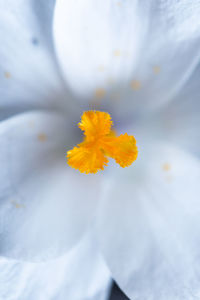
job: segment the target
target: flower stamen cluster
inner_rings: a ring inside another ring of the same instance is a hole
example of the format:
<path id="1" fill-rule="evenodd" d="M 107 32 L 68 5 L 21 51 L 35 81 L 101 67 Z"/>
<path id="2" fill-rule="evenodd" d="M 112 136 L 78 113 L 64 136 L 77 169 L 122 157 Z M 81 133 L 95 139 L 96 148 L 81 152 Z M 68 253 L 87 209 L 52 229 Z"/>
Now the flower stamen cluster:
<path id="1" fill-rule="evenodd" d="M 70 149 L 67 153 L 68 164 L 73 168 L 78 169 L 82 173 L 95 173 L 100 170 L 104 169 L 108 162 L 108 157 L 113 158 L 122 168 L 129 166 L 136 160 L 138 153 L 135 137 L 131 136 L 126 133 L 117 137 L 115 132 L 112 128 L 113 123 L 110 116 L 107 112 L 95 111 L 87 111 L 83 113 L 80 124 L 78 123 L 79 128 L 84 132 L 84 138 L 83 142 L 79 144 L 71 150 Z"/>

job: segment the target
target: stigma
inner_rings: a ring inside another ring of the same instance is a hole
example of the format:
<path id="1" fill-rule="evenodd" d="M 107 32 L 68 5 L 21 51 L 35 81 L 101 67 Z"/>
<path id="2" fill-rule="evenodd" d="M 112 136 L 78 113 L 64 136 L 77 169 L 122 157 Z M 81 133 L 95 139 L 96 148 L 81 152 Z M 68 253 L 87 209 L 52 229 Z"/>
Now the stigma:
<path id="1" fill-rule="evenodd" d="M 96 173 L 100 170 L 103 170 L 105 166 L 107 166 L 109 157 L 114 159 L 122 168 L 130 166 L 137 158 L 138 152 L 135 139 L 133 135 L 128 135 L 127 133 L 117 136 L 115 131 L 112 129 L 113 123 L 111 117 L 108 112 L 94 111 L 87 111 L 82 114 L 81 122 L 78 123 L 78 127 L 84 132 L 84 137 L 83 141 L 72 149 L 67 152 L 67 161 L 70 167 L 74 168 L 78 170 L 82 173 Z"/>

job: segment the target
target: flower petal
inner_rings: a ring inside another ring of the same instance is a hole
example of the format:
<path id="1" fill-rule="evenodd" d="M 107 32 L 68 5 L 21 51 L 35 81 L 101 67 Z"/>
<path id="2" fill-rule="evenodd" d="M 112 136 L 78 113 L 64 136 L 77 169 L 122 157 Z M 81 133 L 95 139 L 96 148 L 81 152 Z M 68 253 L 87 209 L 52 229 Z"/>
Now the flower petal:
<path id="1" fill-rule="evenodd" d="M 58 115 L 33 112 L 13 118 L 2 123 L 0 127 L 1 178 L 0 191 L 1 198 L 0 205 L 0 236 L 1 240 L 0 255 L 5 256 L 28 260 L 45 260 L 59 255 L 76 243 L 85 231 L 93 218 L 98 201 L 99 190 L 100 186 L 100 177 L 95 176 L 84 176 L 73 170 L 67 165 L 65 155 L 68 146 L 70 149 L 74 142 L 72 138 L 69 134 L 70 130 L 70 126 L 62 116 Z"/>
<path id="2" fill-rule="evenodd" d="M 150 1 L 147 0 L 143 2 L 144 6 L 150 5 L 149 14 L 149 25 L 147 35 L 141 51 L 141 55 L 138 61 L 138 65 L 134 73 L 134 77 L 140 82 L 141 87 L 137 90 L 132 86 L 135 92 L 135 96 L 131 98 L 132 102 L 136 109 L 143 111 L 148 111 L 159 107 L 172 99 L 183 86 L 199 62 L 200 56 L 199 48 L 200 46 L 200 21 L 199 17 L 200 11 L 200 0 L 190 1 L 185 0 L 181 1 L 166 0 Z"/>
<path id="3" fill-rule="evenodd" d="M 200 103 L 199 99 L 200 91 L 200 66 L 198 66 L 193 75 L 174 100 L 165 107 L 163 109 L 155 118 L 155 121 L 158 131 L 162 131 L 162 135 L 165 135 L 166 140 L 178 145 L 185 149 L 189 150 L 199 156 L 200 156 L 200 117 Z"/>
<path id="4" fill-rule="evenodd" d="M 140 156 L 136 163 L 136 167 L 131 167 L 125 171 L 121 169 L 116 176 L 107 182 L 107 196 L 102 205 L 99 217 L 99 234 L 102 250 L 113 276 L 117 282 L 130 299 L 157 300 L 169 300 L 196 299 L 200 296 L 199 279 L 200 269 L 199 265 L 200 221 L 200 162 L 185 152 L 165 144 L 161 145 L 155 143 L 150 147 L 140 151 Z"/>
<path id="5" fill-rule="evenodd" d="M 9 1 L 0 1 L 0 73 L 0 85 L 1 111 L 0 118 L 4 118 L 16 113 L 32 108 L 42 108 L 47 106 L 56 107 L 59 103 L 59 99 L 63 97 L 61 93 L 64 86 L 60 77 L 55 61 L 51 37 L 51 24 L 54 7 L 54 1 L 48 1 L 38 0 L 37 2 L 32 0 L 20 0 L 16 2 Z"/>
<path id="6" fill-rule="evenodd" d="M 178 1 L 168 0 L 148 1 L 118 1 L 86 0 L 88 1 L 58 0 L 55 7 L 54 26 L 54 36 L 57 54 L 60 65 L 66 79 L 71 88 L 82 100 L 88 99 L 96 105 L 105 105 L 109 112 L 109 108 L 121 117 L 133 116 L 133 112 L 143 113 L 161 105 L 174 95 L 182 86 L 193 70 L 199 59 L 200 33 L 200 23 L 199 19 L 200 9 L 200 1 L 196 0 L 191 3 L 186 0 Z"/>
<path id="7" fill-rule="evenodd" d="M 47 263 L 37 263 L 39 264 L 16 262 L 5 259 L 0 259 L 0 265 L 1 269 L 0 276 L 0 298 L 9 300 L 20 299 L 20 300 L 25 299 L 33 300 L 37 299 L 41 300 L 43 299 L 48 300 L 52 299 L 61 300 L 71 299 L 76 300 L 107 300 L 110 286 L 110 278 L 109 273 L 98 251 L 94 236 L 91 234 L 87 234 L 72 250 L 60 258 Z"/>
<path id="8" fill-rule="evenodd" d="M 143 18 L 143 28 L 138 18 L 141 16 L 137 1 L 133 0 L 124 1 L 123 5 L 118 5 L 120 1 L 85 0 L 87 1 L 60 0 L 56 2 L 54 21 L 54 37 L 58 60 L 67 82 L 75 94 L 82 100 L 99 100 L 108 99 L 107 93 L 113 79 L 118 83 L 124 82 L 130 77 L 137 62 L 137 59 L 145 29 L 145 21 Z"/>

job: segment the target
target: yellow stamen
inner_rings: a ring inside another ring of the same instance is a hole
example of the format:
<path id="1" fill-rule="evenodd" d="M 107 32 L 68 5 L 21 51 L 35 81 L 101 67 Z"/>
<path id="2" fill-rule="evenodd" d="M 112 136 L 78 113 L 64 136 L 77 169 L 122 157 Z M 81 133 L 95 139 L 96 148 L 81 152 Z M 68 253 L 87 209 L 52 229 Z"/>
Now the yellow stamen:
<path id="1" fill-rule="evenodd" d="M 79 128 L 84 132 L 84 138 L 83 142 L 79 144 L 71 150 L 67 152 L 68 164 L 73 168 L 78 169 L 82 173 L 95 173 L 100 170 L 104 169 L 108 162 L 108 157 L 113 158 L 121 167 L 125 167 L 129 166 L 136 160 L 138 153 L 136 142 L 134 136 L 130 136 L 126 133 L 117 137 L 116 134 L 112 127 L 113 123 L 109 114 L 105 112 L 97 111 L 87 111 L 83 113 L 80 124 L 78 123 Z"/>

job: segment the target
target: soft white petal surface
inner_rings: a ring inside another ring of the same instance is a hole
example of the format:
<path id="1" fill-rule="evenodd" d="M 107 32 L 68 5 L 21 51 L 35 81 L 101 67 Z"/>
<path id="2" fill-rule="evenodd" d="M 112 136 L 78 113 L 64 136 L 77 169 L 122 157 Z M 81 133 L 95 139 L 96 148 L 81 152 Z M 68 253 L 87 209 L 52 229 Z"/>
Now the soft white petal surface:
<path id="1" fill-rule="evenodd" d="M 47 263 L 38 263 L 40 264 L 16 262 L 2 258 L 0 261 L 0 266 L 1 270 L 0 275 L 0 298 L 8 300 L 58 300 L 107 300 L 108 298 L 110 283 L 110 278 L 109 273 L 98 251 L 94 235 L 88 233 L 72 250 L 60 258 Z"/>
<path id="2" fill-rule="evenodd" d="M 154 123 L 161 135 L 165 134 L 166 138 L 175 144 L 180 145 L 183 149 L 187 149 L 200 156 L 200 65 L 198 67 L 190 79 L 177 96 L 174 101 L 170 103 L 154 118 L 155 122 Z"/>
<path id="3" fill-rule="evenodd" d="M 29 260 L 45 260 L 63 253 L 76 242 L 85 231 L 93 216 L 98 202 L 100 183 L 100 178 L 97 176 L 85 176 L 76 171 L 72 170 L 66 163 L 66 150 L 70 149 L 75 141 L 70 135 L 74 133 L 70 126 L 62 116 L 58 115 L 35 112 L 20 115 L 3 122 L 0 127 L 0 155 L 1 173 L 0 196 L 0 255 Z"/>
<path id="4" fill-rule="evenodd" d="M 0 107 L 1 109 L 0 118 L 4 118 L 18 112 L 33 108 L 42 108 L 47 106 L 54 107 L 58 106 L 60 101 L 64 98 L 63 92 L 65 88 L 56 65 L 53 51 L 51 30 L 52 26 L 52 18 L 54 7 L 54 1 L 50 1 L 40 0 L 36 1 L 32 0 L 21 0 L 17 1 L 7 0 L 0 0 L 0 74 Z"/>
<path id="5" fill-rule="evenodd" d="M 135 166 L 117 171 L 116 176 L 107 181 L 107 187 L 105 191 L 105 199 L 100 210 L 99 227 L 100 244 L 108 265 L 114 278 L 131 299 L 136 300 L 195 300 L 200 298 L 199 278 L 200 274 L 200 189 L 200 164 L 198 160 L 186 153 L 169 145 L 155 143 L 145 149 L 140 149 L 139 156 Z"/>
<path id="6" fill-rule="evenodd" d="M 130 0 L 125 1 L 111 0 L 88 0 L 84 1 L 58 0 L 55 7 L 54 26 L 54 36 L 57 55 L 66 80 L 73 91 L 83 100 L 90 100 L 93 105 L 103 104 L 109 111 L 110 109 L 121 117 L 125 114 L 133 117 L 133 112 L 142 113 L 151 110 L 167 101 L 183 84 L 190 74 L 199 59 L 200 33 L 200 1 L 177 1 L 153 1 L 146 0 L 142 1 Z"/>

